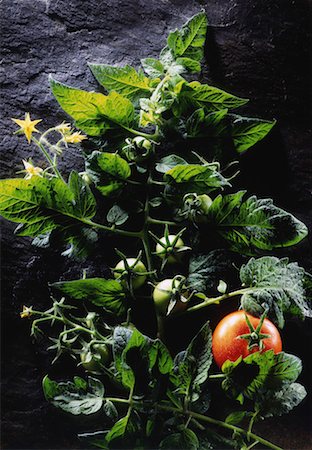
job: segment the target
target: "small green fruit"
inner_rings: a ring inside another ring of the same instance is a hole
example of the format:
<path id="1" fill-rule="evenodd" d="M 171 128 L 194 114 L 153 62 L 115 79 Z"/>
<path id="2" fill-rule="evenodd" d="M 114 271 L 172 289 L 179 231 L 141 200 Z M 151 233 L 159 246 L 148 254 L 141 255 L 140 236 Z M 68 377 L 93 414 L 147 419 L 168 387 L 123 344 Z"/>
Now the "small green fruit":
<path id="1" fill-rule="evenodd" d="M 137 289 L 141 287 L 145 283 L 146 279 L 145 273 L 147 270 L 145 266 L 141 260 L 136 262 L 136 258 L 127 258 L 127 263 L 131 272 L 132 280 L 132 285 L 133 289 Z M 126 273 L 126 269 L 124 260 L 121 260 L 115 267 L 113 271 L 116 279 Z M 126 286 L 127 285 L 126 280 L 121 278 L 121 285 Z"/>

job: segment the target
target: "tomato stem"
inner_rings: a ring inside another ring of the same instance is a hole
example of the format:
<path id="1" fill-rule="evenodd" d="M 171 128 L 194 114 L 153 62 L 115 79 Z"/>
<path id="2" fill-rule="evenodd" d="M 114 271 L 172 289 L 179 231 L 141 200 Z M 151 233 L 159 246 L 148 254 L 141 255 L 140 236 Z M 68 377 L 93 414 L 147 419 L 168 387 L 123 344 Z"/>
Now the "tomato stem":
<path id="1" fill-rule="evenodd" d="M 56 176 L 65 183 L 65 181 L 58 169 L 57 167 L 56 160 L 55 158 L 54 161 L 53 161 L 49 154 L 44 147 L 36 138 L 32 136 L 32 140 L 38 147 L 42 152 L 45 157 L 49 163 Z"/>
<path id="2" fill-rule="evenodd" d="M 206 422 L 221 427 L 226 428 L 233 431 L 244 434 L 245 436 L 250 437 L 254 440 L 260 443 L 273 450 L 282 450 L 280 447 L 265 439 L 255 434 L 256 433 L 249 432 L 241 428 L 211 417 L 200 414 L 189 410 L 185 411 L 179 408 L 168 406 L 161 405 L 157 405 L 158 409 L 164 410 L 170 412 L 174 412 L 182 414 L 184 413 L 200 421 Z"/>
<path id="3" fill-rule="evenodd" d="M 223 294 L 223 295 L 213 298 L 210 298 L 206 297 L 202 302 L 187 309 L 186 312 L 192 312 L 203 308 L 209 305 L 215 304 L 219 304 L 222 301 L 226 299 L 238 296 L 251 291 L 252 289 L 248 288 L 244 288 L 238 290 Z M 197 296 L 196 292 L 193 296 Z"/>

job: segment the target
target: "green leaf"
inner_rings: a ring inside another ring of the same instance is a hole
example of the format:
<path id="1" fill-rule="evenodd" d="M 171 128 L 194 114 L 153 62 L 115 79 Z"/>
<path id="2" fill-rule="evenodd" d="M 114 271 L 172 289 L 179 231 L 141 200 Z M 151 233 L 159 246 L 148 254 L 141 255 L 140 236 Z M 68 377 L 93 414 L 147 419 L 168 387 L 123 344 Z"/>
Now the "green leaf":
<path id="1" fill-rule="evenodd" d="M 69 177 L 68 184 L 69 188 L 73 194 L 74 200 L 75 212 L 81 217 L 87 218 L 91 218 L 95 215 L 96 209 L 96 204 L 95 199 L 88 185 L 82 179 L 76 171 L 72 171 Z"/>
<path id="2" fill-rule="evenodd" d="M 108 211 L 107 216 L 107 220 L 110 224 L 114 225 L 119 226 L 123 224 L 128 220 L 129 216 L 129 214 L 120 207 L 117 205 L 115 205 Z"/>
<path id="3" fill-rule="evenodd" d="M 150 437 L 154 429 L 155 425 L 155 420 L 151 419 L 148 419 L 146 423 L 146 436 L 149 437 Z"/>
<path id="4" fill-rule="evenodd" d="M 267 417 L 280 416 L 289 412 L 295 407 L 306 397 L 307 393 L 305 389 L 301 384 L 297 383 L 291 383 L 282 389 L 278 391 L 271 391 L 265 394 L 261 399 L 261 401 L 256 403 L 256 408 L 260 413 L 262 417 Z"/>
<path id="5" fill-rule="evenodd" d="M 124 327 L 117 327 L 114 332 L 114 338 L 113 349 L 115 365 L 120 380 L 124 386 L 130 389 L 133 389 L 137 381 L 141 381 L 145 386 L 148 385 L 150 377 L 149 370 L 149 347 L 151 340 L 142 334 L 135 328 L 131 330 Z M 137 390 L 138 389 L 143 386 L 136 385 Z"/>
<path id="6" fill-rule="evenodd" d="M 178 65 L 175 63 L 175 59 L 171 50 L 168 46 L 165 46 L 161 51 L 159 57 L 160 61 L 164 68 L 167 72 L 169 75 L 174 76 L 185 70 L 182 66 Z"/>
<path id="7" fill-rule="evenodd" d="M 188 163 L 181 157 L 174 154 L 163 157 L 159 162 L 156 163 L 156 170 L 161 173 L 165 173 L 169 171 L 171 169 L 178 165 L 187 165 Z"/>
<path id="8" fill-rule="evenodd" d="M 208 374 L 212 361 L 212 357 L 211 348 L 212 340 L 211 331 L 208 321 L 201 329 L 195 337 L 191 342 L 187 349 L 188 356 L 192 356 L 196 361 L 196 369 L 193 378 L 193 382 L 196 386 L 196 384 L 201 385 L 205 383 L 208 378 Z"/>
<path id="9" fill-rule="evenodd" d="M 242 295 L 241 302 L 242 308 L 251 314 L 260 316 L 267 307 L 270 314 L 281 328 L 284 324 L 284 313 L 288 313 L 305 317 L 312 317 L 312 312 L 311 307 L 306 300 L 307 292 L 305 288 L 305 283 L 306 275 L 305 270 L 296 263 L 290 263 L 288 258 L 279 259 L 275 257 L 266 256 L 258 259 L 251 258 L 248 263 L 242 266 L 240 270 L 240 277 L 241 281 L 246 288 L 251 288 L 247 292 Z"/>
<path id="10" fill-rule="evenodd" d="M 118 154 L 105 152 L 94 151 L 86 160 L 86 166 L 87 172 L 90 172 L 95 180 L 96 188 L 105 196 L 109 196 L 117 193 L 124 187 L 126 180 L 131 176 L 131 170 L 128 162 L 119 156 Z"/>
<path id="11" fill-rule="evenodd" d="M 253 195 L 243 202 L 244 190 L 236 193 L 223 196 L 219 195 L 214 200 L 207 213 L 208 221 L 216 227 L 217 231 L 229 244 L 231 250 L 245 254 L 253 255 L 255 249 L 266 250 L 271 250 L 275 248 L 291 246 L 301 241 L 307 234 L 307 227 L 301 222 L 289 213 L 275 206 L 271 199 L 258 199 Z"/>
<path id="12" fill-rule="evenodd" d="M 138 72 L 132 67 L 128 65 L 124 67 L 116 67 L 105 64 L 88 64 L 95 78 L 108 92 L 115 91 L 125 97 L 134 100 L 140 97 L 145 97 L 150 95 L 152 90 L 149 86 L 150 81 L 142 72 Z"/>
<path id="13" fill-rule="evenodd" d="M 192 402 L 192 409 L 193 411 L 201 414 L 205 414 L 208 410 L 210 408 L 211 400 L 211 388 L 207 382 L 201 389 L 200 395 L 199 396 L 196 400 Z"/>
<path id="14" fill-rule="evenodd" d="M 222 384 L 223 389 L 231 396 L 242 402 L 245 397 L 251 399 L 261 399 L 264 394 L 268 391 L 276 391 L 293 382 L 297 379 L 302 369 L 302 365 L 300 359 L 295 356 L 282 352 L 275 355 L 272 349 L 263 353 L 258 352 L 251 354 L 244 359 L 240 358 L 234 362 L 228 360 L 223 364 L 222 369 L 226 376 Z"/>
<path id="15" fill-rule="evenodd" d="M 121 374 L 122 370 L 122 354 L 128 343 L 132 335 L 133 331 L 129 328 L 124 327 L 120 326 L 118 326 L 114 329 L 113 338 L 113 351 L 115 366 L 118 373 Z"/>
<path id="16" fill-rule="evenodd" d="M 201 71 L 201 66 L 200 61 L 195 60 L 191 58 L 184 57 L 180 57 L 176 59 L 176 64 L 181 66 L 185 68 L 186 70 L 187 71 L 191 73 L 197 73 Z"/>
<path id="17" fill-rule="evenodd" d="M 144 366 L 143 371 L 147 373 L 148 369 L 147 364 L 147 349 L 148 339 L 136 329 L 134 329 L 130 338 L 125 348 L 122 353 L 121 358 L 121 371 L 122 381 L 125 386 L 131 389 L 134 387 L 136 380 L 136 375 L 139 370 Z"/>
<path id="18" fill-rule="evenodd" d="M 164 375 L 170 373 L 173 367 L 173 361 L 170 354 L 168 350 L 160 340 L 158 339 L 152 341 L 148 351 L 150 363 L 150 368 L 157 367 L 160 373 Z"/>
<path id="19" fill-rule="evenodd" d="M 64 229 L 62 230 L 58 230 L 58 235 L 60 235 L 61 241 L 63 240 L 68 246 L 66 250 L 62 252 L 62 256 L 72 257 L 78 259 L 83 259 L 89 255 L 93 250 L 96 243 L 98 239 L 98 235 L 96 231 L 89 227 L 84 227 L 78 224 L 76 227 L 68 230 Z M 54 237 L 56 234 L 54 231 Z"/>
<path id="20" fill-rule="evenodd" d="M 209 324 L 207 322 L 193 339 L 185 351 L 179 353 L 174 360 L 174 366 L 171 377 L 171 381 L 176 387 L 176 391 L 181 395 L 190 396 L 192 402 L 195 402 L 199 398 L 201 390 L 201 386 L 205 383 L 208 378 L 209 369 L 212 362 L 211 343 L 211 332 Z"/>
<path id="21" fill-rule="evenodd" d="M 297 356 L 283 352 L 274 355 L 274 357 L 272 365 L 269 369 L 265 382 L 265 389 L 275 390 L 284 385 L 296 381 L 302 370 L 302 362 Z"/>
<path id="22" fill-rule="evenodd" d="M 100 381 L 94 378 L 88 377 L 88 384 L 82 379 L 78 377 L 75 377 L 73 382 L 62 382 L 58 383 L 49 379 L 46 375 L 43 380 L 43 389 L 46 399 L 58 408 L 59 408 L 74 415 L 81 415 L 79 414 L 88 415 L 96 412 L 103 406 L 104 386 Z"/>
<path id="23" fill-rule="evenodd" d="M 81 199 L 77 190 L 73 192 L 68 185 L 59 179 L 53 179 L 49 180 L 41 177 L 33 177 L 28 180 L 20 178 L 0 180 L 0 213 L 4 218 L 24 225 L 19 230 L 19 235 L 34 236 L 41 235 L 64 224 L 68 224 L 76 220 L 93 218 L 95 212 L 95 200 L 88 187 L 84 186 L 85 190 Z M 89 200 L 89 206 L 85 205 Z M 75 177 L 72 176 L 72 183 Z"/>
<path id="24" fill-rule="evenodd" d="M 218 171 L 218 165 L 214 163 L 201 165 L 198 164 L 177 165 L 164 174 L 164 180 L 168 182 L 169 185 L 177 187 L 181 193 L 193 192 L 199 194 L 208 193 L 224 186 L 230 186 L 230 184 Z"/>
<path id="25" fill-rule="evenodd" d="M 226 423 L 233 425 L 237 425 L 238 424 L 250 414 L 246 411 L 236 411 L 231 413 L 226 417 L 225 422 Z"/>
<path id="26" fill-rule="evenodd" d="M 125 294 L 121 285 L 118 281 L 112 279 L 94 278 L 60 282 L 58 282 L 51 284 L 52 287 L 76 300 L 84 300 L 89 301 L 97 306 L 103 307 L 107 312 L 112 313 L 119 317 L 124 315 L 127 310 L 127 303 L 125 298 Z"/>
<path id="27" fill-rule="evenodd" d="M 16 178 L 12 179 L 0 180 L 0 213 L 4 218 L 20 224 L 16 229 L 16 233 L 22 236 L 38 237 L 41 242 L 44 235 L 45 237 L 44 243 L 47 244 L 52 231 L 58 234 L 59 241 L 70 245 L 69 250 L 63 254 L 74 254 L 78 256 L 84 256 L 90 243 L 94 243 L 98 235 L 85 223 L 95 215 L 96 205 L 94 197 L 90 190 L 76 172 L 71 172 L 68 185 L 58 178 L 49 179 L 38 177 L 33 177 L 29 180 Z"/>
<path id="28" fill-rule="evenodd" d="M 198 81 L 194 81 L 188 84 L 192 89 L 191 91 L 187 91 L 185 95 L 190 98 L 190 102 L 191 101 L 200 107 L 204 107 L 206 110 L 210 111 L 226 109 L 234 109 L 239 107 L 247 103 L 248 99 L 241 98 L 234 95 L 226 92 L 218 88 L 206 84 L 202 84 Z"/>
<path id="29" fill-rule="evenodd" d="M 275 120 L 271 121 L 261 120 L 263 119 L 241 117 L 237 115 L 231 115 L 231 134 L 234 142 L 234 146 L 238 153 L 242 153 L 261 140 L 268 134 L 275 124 L 276 122 Z"/>
<path id="30" fill-rule="evenodd" d="M 113 342 L 113 349 L 115 365 L 120 381 L 128 388 L 132 388 L 136 385 L 136 389 L 143 389 L 145 393 L 150 382 L 152 382 L 151 386 L 154 386 L 154 381 L 158 380 L 159 374 L 165 375 L 170 373 L 173 365 L 172 359 L 167 349 L 159 339 L 153 340 L 142 334 L 136 329 L 130 329 L 123 327 L 116 327 L 114 331 Z"/>
<path id="31" fill-rule="evenodd" d="M 53 94 L 63 110 L 73 118 L 77 127 L 86 133 L 91 136 L 98 136 L 105 133 L 107 130 L 120 127 L 127 129 L 134 123 L 134 108 L 130 100 L 113 91 L 107 96 L 100 93 L 89 92 L 77 89 L 71 87 L 56 81 L 51 78 L 50 82 Z"/>
<path id="32" fill-rule="evenodd" d="M 189 58 L 196 61 L 201 61 L 204 54 L 204 49 L 207 27 L 207 18 L 205 12 L 200 12 L 191 18 L 180 30 L 176 30 L 170 33 L 167 40 L 168 46 L 175 58 L 181 57 L 185 58 Z"/>
<path id="33" fill-rule="evenodd" d="M 206 114 L 204 108 L 200 108 L 195 110 L 187 120 L 185 125 L 186 131 L 188 137 L 204 137 L 217 138 L 223 136 L 227 131 L 227 124 L 224 118 L 226 117 L 228 110 L 224 109 Z"/>
<path id="34" fill-rule="evenodd" d="M 158 60 L 154 58 L 143 58 L 145 59 L 141 59 L 141 63 L 144 70 L 148 75 L 154 78 L 162 77 L 164 74 L 165 70 L 163 64 Z"/>
<path id="35" fill-rule="evenodd" d="M 136 418 L 133 414 L 127 414 L 126 416 L 118 420 L 114 425 L 106 436 L 106 442 L 110 442 L 117 439 L 123 439 L 135 433 L 138 429 L 138 424 Z"/>
<path id="36" fill-rule="evenodd" d="M 196 435 L 193 431 L 188 428 L 184 428 L 181 432 L 177 433 L 173 433 L 162 440 L 159 447 L 161 450 L 166 449 L 175 450 L 179 449 L 184 450 L 199 450 L 199 441 Z"/>
<path id="37" fill-rule="evenodd" d="M 109 400 L 105 399 L 105 402 L 103 406 L 103 410 L 105 415 L 111 419 L 111 420 L 116 421 L 118 417 L 118 413 L 117 409 L 114 404 L 114 403 Z"/>
<path id="38" fill-rule="evenodd" d="M 224 250 L 214 250 L 206 254 L 193 254 L 190 259 L 189 264 L 189 274 L 186 285 L 191 289 L 193 289 L 198 292 L 203 292 L 205 293 L 209 290 L 216 287 L 219 280 L 223 278 L 228 277 L 233 269 L 233 258 L 231 258 L 229 253 Z"/>

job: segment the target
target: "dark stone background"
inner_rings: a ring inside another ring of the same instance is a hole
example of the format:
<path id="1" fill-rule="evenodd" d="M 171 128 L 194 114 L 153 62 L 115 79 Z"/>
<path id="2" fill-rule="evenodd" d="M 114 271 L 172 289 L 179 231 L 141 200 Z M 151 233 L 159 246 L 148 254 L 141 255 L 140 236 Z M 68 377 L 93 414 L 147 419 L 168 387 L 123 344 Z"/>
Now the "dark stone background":
<path id="1" fill-rule="evenodd" d="M 2 65 L 2 117 L 1 177 L 11 177 L 22 168 L 21 159 L 33 155 L 34 149 L 21 137 L 11 135 L 15 129 L 9 117 L 21 118 L 26 110 L 31 112 L 33 118 L 43 118 L 42 128 L 62 121 L 64 117 L 50 93 L 47 76 L 51 72 L 57 79 L 85 89 L 96 89 L 96 84 L 88 70 L 87 62 L 137 65 L 141 57 L 156 56 L 163 45 L 168 31 L 181 24 L 202 7 L 206 8 L 210 24 L 206 53 L 207 65 L 203 71 L 203 79 L 251 100 L 244 113 L 270 119 L 276 117 L 278 124 L 271 136 L 242 159 L 241 183 L 251 192 L 272 196 L 278 204 L 293 212 L 311 228 L 311 201 L 309 189 L 311 178 L 311 105 L 308 98 L 311 93 L 311 3 L 307 0 L 211 0 L 206 1 L 172 0 L 147 1 L 139 0 L 3 0 L 1 5 Z M 82 267 L 66 260 L 51 251 L 34 249 L 27 239 L 13 236 L 13 225 L 3 221 L 2 234 L 2 433 L 3 449 L 42 449 L 75 448 L 79 446 L 74 436 L 81 424 L 49 407 L 42 396 L 41 379 L 48 369 L 49 363 L 37 346 L 32 345 L 29 335 L 29 322 L 19 320 L 19 311 L 23 303 L 44 307 L 49 303 L 46 282 L 77 276 Z M 307 401 L 288 416 L 258 425 L 257 430 L 285 448 L 296 449 L 311 449 L 311 410 Z M 305 366 L 302 379 L 307 387 L 312 378 L 310 351 L 311 340 L 310 323 L 299 324 L 295 321 L 287 325 L 284 335 L 285 349 L 304 358 Z M 311 243 L 308 239 L 290 252 L 291 256 L 308 270 L 312 268 Z M 82 164 L 78 155 L 69 151 L 64 157 L 63 170 Z M 99 254 L 93 261 L 91 270 L 99 276 L 104 272 L 105 255 Z M 36 152 L 35 161 L 40 163 L 40 157 Z"/>

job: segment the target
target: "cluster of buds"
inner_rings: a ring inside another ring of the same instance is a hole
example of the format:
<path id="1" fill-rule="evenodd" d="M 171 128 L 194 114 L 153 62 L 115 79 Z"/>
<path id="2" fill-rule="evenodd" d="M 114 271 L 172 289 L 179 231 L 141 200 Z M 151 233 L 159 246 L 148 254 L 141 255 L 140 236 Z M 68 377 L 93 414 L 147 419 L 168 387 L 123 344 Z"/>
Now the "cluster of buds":
<path id="1" fill-rule="evenodd" d="M 86 136 L 77 131 L 73 132 L 71 127 L 69 123 L 62 123 L 49 129 L 42 134 L 39 140 L 40 144 L 47 146 L 52 154 L 61 155 L 63 151 L 64 147 L 67 148 L 69 144 L 77 144 L 88 138 Z M 48 135 L 50 137 L 52 133 L 56 133 L 60 134 L 60 139 L 57 140 L 56 143 L 53 143 L 48 139 Z"/>

